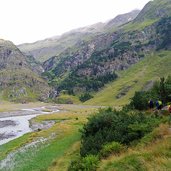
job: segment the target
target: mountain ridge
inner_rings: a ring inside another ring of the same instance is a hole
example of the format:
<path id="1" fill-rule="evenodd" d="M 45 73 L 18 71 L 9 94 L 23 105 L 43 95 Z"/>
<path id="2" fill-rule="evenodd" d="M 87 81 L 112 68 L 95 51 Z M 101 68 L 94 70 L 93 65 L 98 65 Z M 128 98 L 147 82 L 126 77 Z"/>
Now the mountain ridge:
<path id="1" fill-rule="evenodd" d="M 39 51 L 39 46 L 46 51 L 49 56 L 53 54 L 48 54 L 48 48 L 54 47 L 54 53 L 58 52 L 58 53 L 42 63 L 44 71 L 41 75 L 48 81 L 49 85 L 53 87 L 59 96 L 63 90 L 66 94 L 75 95 L 78 97 L 83 95 L 86 93 L 95 94 L 99 91 L 107 84 L 114 81 L 119 78 L 118 72 L 126 70 L 131 66 L 137 63 L 152 53 L 162 50 L 171 50 L 171 32 L 169 28 L 171 27 L 171 13 L 168 12 L 171 7 L 171 0 L 164 0 L 160 2 L 156 0 L 150 2 L 143 8 L 141 12 L 135 10 L 131 13 L 134 17 L 133 21 L 129 21 L 129 15 L 127 14 L 117 16 L 115 19 L 108 22 L 104 26 L 102 22 L 94 25 L 73 30 L 62 35 L 62 39 L 58 42 L 58 50 L 55 42 L 61 38 L 59 37 L 46 39 L 44 43 L 47 48 L 42 47 L 41 41 L 38 41 L 39 45 L 35 41 L 35 44 L 30 44 L 31 47 L 36 45 L 35 49 Z M 32 66 L 38 66 L 39 63 L 36 64 L 36 59 L 35 62 L 32 54 L 27 57 L 27 62 L 31 64 L 32 61 Z M 113 23 L 120 22 L 120 16 L 124 21 L 117 27 L 113 26 Z M 98 27 L 104 31 L 99 32 Z"/>
<path id="2" fill-rule="evenodd" d="M 126 70 L 132 65 L 139 62 L 146 56 L 153 52 L 166 49 L 170 51 L 171 44 L 170 37 L 171 33 L 169 28 L 171 27 L 171 16 L 166 17 L 162 15 L 156 21 L 155 17 L 152 23 L 147 25 L 148 18 L 143 21 L 144 27 L 139 27 L 139 25 L 132 30 L 127 30 L 127 26 L 132 24 L 134 26 L 135 22 L 140 21 L 136 18 L 131 22 L 120 27 L 119 29 L 112 32 L 107 32 L 97 35 L 91 40 L 83 41 L 80 43 L 65 51 L 58 56 L 48 59 L 43 65 L 46 71 L 44 75 L 49 78 L 49 82 L 59 91 L 63 90 L 67 90 L 69 93 L 79 95 L 86 92 L 91 93 L 98 91 L 107 83 L 113 81 L 117 78 L 116 71 Z M 155 0 L 152 4 L 151 8 L 154 9 L 159 0 Z M 141 17 L 148 6 L 146 5 L 143 10 L 139 14 Z M 171 1 L 165 0 L 167 1 L 162 1 L 163 4 L 171 3 Z M 158 11 L 160 8 L 160 6 L 154 10 Z M 165 10 L 168 11 L 168 5 Z"/>
<path id="3" fill-rule="evenodd" d="M 140 11 L 138 10 L 134 10 L 130 12 L 125 14 L 119 15 L 112 19 L 108 22 L 104 23 L 98 23 L 88 26 L 75 29 L 65 33 L 60 36 L 53 37 L 42 40 L 37 41 L 33 43 L 29 43 L 18 45 L 18 48 L 27 55 L 31 55 L 32 56 L 39 61 L 43 62 L 49 58 L 58 55 L 68 48 L 69 48 L 80 42 L 85 40 L 90 39 L 95 35 L 103 32 L 104 30 L 113 28 L 117 28 L 117 27 L 130 21 L 130 18 L 133 19 L 137 16 Z"/>
<path id="4" fill-rule="evenodd" d="M 27 57 L 23 55 L 23 54 L 11 41 L 7 41 L 2 39 L 0 41 L 0 98 L 3 100 L 18 101 L 22 102 L 23 101 L 27 101 L 44 100 L 48 98 L 51 89 L 48 85 L 45 80 L 42 79 L 40 75 L 38 75 L 38 70 L 29 63 Z"/>

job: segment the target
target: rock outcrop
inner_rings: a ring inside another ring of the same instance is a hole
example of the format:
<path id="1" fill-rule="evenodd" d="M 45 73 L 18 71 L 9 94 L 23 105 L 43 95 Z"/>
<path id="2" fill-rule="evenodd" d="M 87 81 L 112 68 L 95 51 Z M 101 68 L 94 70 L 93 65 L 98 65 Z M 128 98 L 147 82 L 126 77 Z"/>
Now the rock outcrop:
<path id="1" fill-rule="evenodd" d="M 49 95 L 50 89 L 48 85 L 45 80 L 44 80 L 35 72 L 34 71 L 33 66 L 28 63 L 28 61 L 27 57 L 23 55 L 19 49 L 11 42 L 10 41 L 0 40 L 0 90 L 1 98 L 6 100 L 17 101 L 26 101 L 39 100 L 43 100 L 47 99 Z"/>

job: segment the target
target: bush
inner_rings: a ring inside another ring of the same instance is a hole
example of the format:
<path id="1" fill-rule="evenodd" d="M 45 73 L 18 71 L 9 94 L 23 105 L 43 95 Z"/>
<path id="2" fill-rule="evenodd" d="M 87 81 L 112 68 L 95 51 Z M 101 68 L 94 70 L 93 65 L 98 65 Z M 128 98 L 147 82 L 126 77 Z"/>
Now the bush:
<path id="1" fill-rule="evenodd" d="M 81 95 L 79 99 L 80 99 L 81 102 L 84 102 L 94 97 L 88 93 L 85 93 Z"/>
<path id="2" fill-rule="evenodd" d="M 103 157 L 107 157 L 111 154 L 117 154 L 121 152 L 124 148 L 123 145 L 117 142 L 111 142 L 113 143 L 109 143 L 103 146 L 101 151 L 100 152 L 100 156 Z"/>
<path id="3" fill-rule="evenodd" d="M 104 110 L 100 110 L 98 114 L 93 116 L 92 117 L 88 119 L 88 123 L 83 127 L 82 134 L 82 139 L 80 153 L 83 157 L 90 154 L 97 155 L 104 145 L 114 141 L 119 143 L 128 145 L 133 142 L 133 141 L 138 140 L 151 131 L 154 127 L 158 126 L 160 122 L 160 118 L 156 118 L 152 116 L 148 116 L 140 112 L 129 113 L 128 111 L 124 110 L 120 111 L 116 111 L 111 109 L 102 109 Z"/>
<path id="4" fill-rule="evenodd" d="M 141 91 L 139 92 L 135 92 L 135 94 L 131 100 L 131 101 L 130 105 L 135 109 L 140 110 L 144 110 L 148 109 L 149 94 L 146 92 Z"/>
<path id="5" fill-rule="evenodd" d="M 144 92 L 146 91 L 143 91 L 135 92 L 135 94 L 131 100 L 130 107 L 131 108 L 139 110 L 146 110 L 148 107 L 148 101 L 151 99 L 156 100 L 160 100 L 162 101 L 164 105 L 168 103 L 170 101 L 171 97 L 171 76 L 169 76 L 165 79 L 164 77 L 159 79 L 161 80 L 156 82 L 155 83 L 151 89 L 151 90 Z"/>
<path id="6" fill-rule="evenodd" d="M 87 156 L 83 158 L 79 158 L 74 161 L 72 161 L 70 166 L 68 170 L 71 171 L 96 171 L 99 161 L 99 160 L 98 156 L 90 155 Z"/>
<path id="7" fill-rule="evenodd" d="M 73 102 L 70 98 L 66 98 L 58 97 L 54 100 L 56 102 L 54 103 L 63 104 L 73 104 Z"/>

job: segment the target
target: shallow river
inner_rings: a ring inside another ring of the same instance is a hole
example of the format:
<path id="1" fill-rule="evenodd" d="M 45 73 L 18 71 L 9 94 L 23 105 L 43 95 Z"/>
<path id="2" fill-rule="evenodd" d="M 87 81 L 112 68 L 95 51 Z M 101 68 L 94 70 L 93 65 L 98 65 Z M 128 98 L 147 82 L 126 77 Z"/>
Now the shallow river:
<path id="1" fill-rule="evenodd" d="M 28 109 L 22 109 L 23 113 L 25 113 L 28 115 L 20 116 L 9 116 L 11 117 L 0 118 L 0 145 L 4 144 L 23 135 L 29 132 L 32 132 L 32 130 L 29 125 L 29 120 L 39 115 L 44 114 L 48 114 L 60 111 L 56 109 L 54 111 L 54 109 L 50 112 L 43 112 L 44 107 L 40 108 Z"/>

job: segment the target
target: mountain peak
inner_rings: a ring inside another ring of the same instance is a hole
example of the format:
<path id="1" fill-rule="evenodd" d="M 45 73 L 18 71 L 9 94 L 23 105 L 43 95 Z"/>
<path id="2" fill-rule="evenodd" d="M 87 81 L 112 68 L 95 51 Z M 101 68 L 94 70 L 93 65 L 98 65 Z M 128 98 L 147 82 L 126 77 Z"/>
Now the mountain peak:
<path id="1" fill-rule="evenodd" d="M 121 14 L 117 16 L 113 19 L 108 22 L 106 26 L 109 27 L 114 27 L 112 26 L 116 27 L 126 23 L 135 19 L 140 12 L 141 11 L 137 9 L 135 10 L 134 10 L 128 13 L 122 14 Z"/>
<path id="2" fill-rule="evenodd" d="M 171 0 L 153 0 L 147 3 L 139 14 L 134 21 L 135 22 L 142 22 L 146 20 L 154 20 L 159 19 L 165 17 L 169 17 L 167 16 L 171 15 Z"/>

